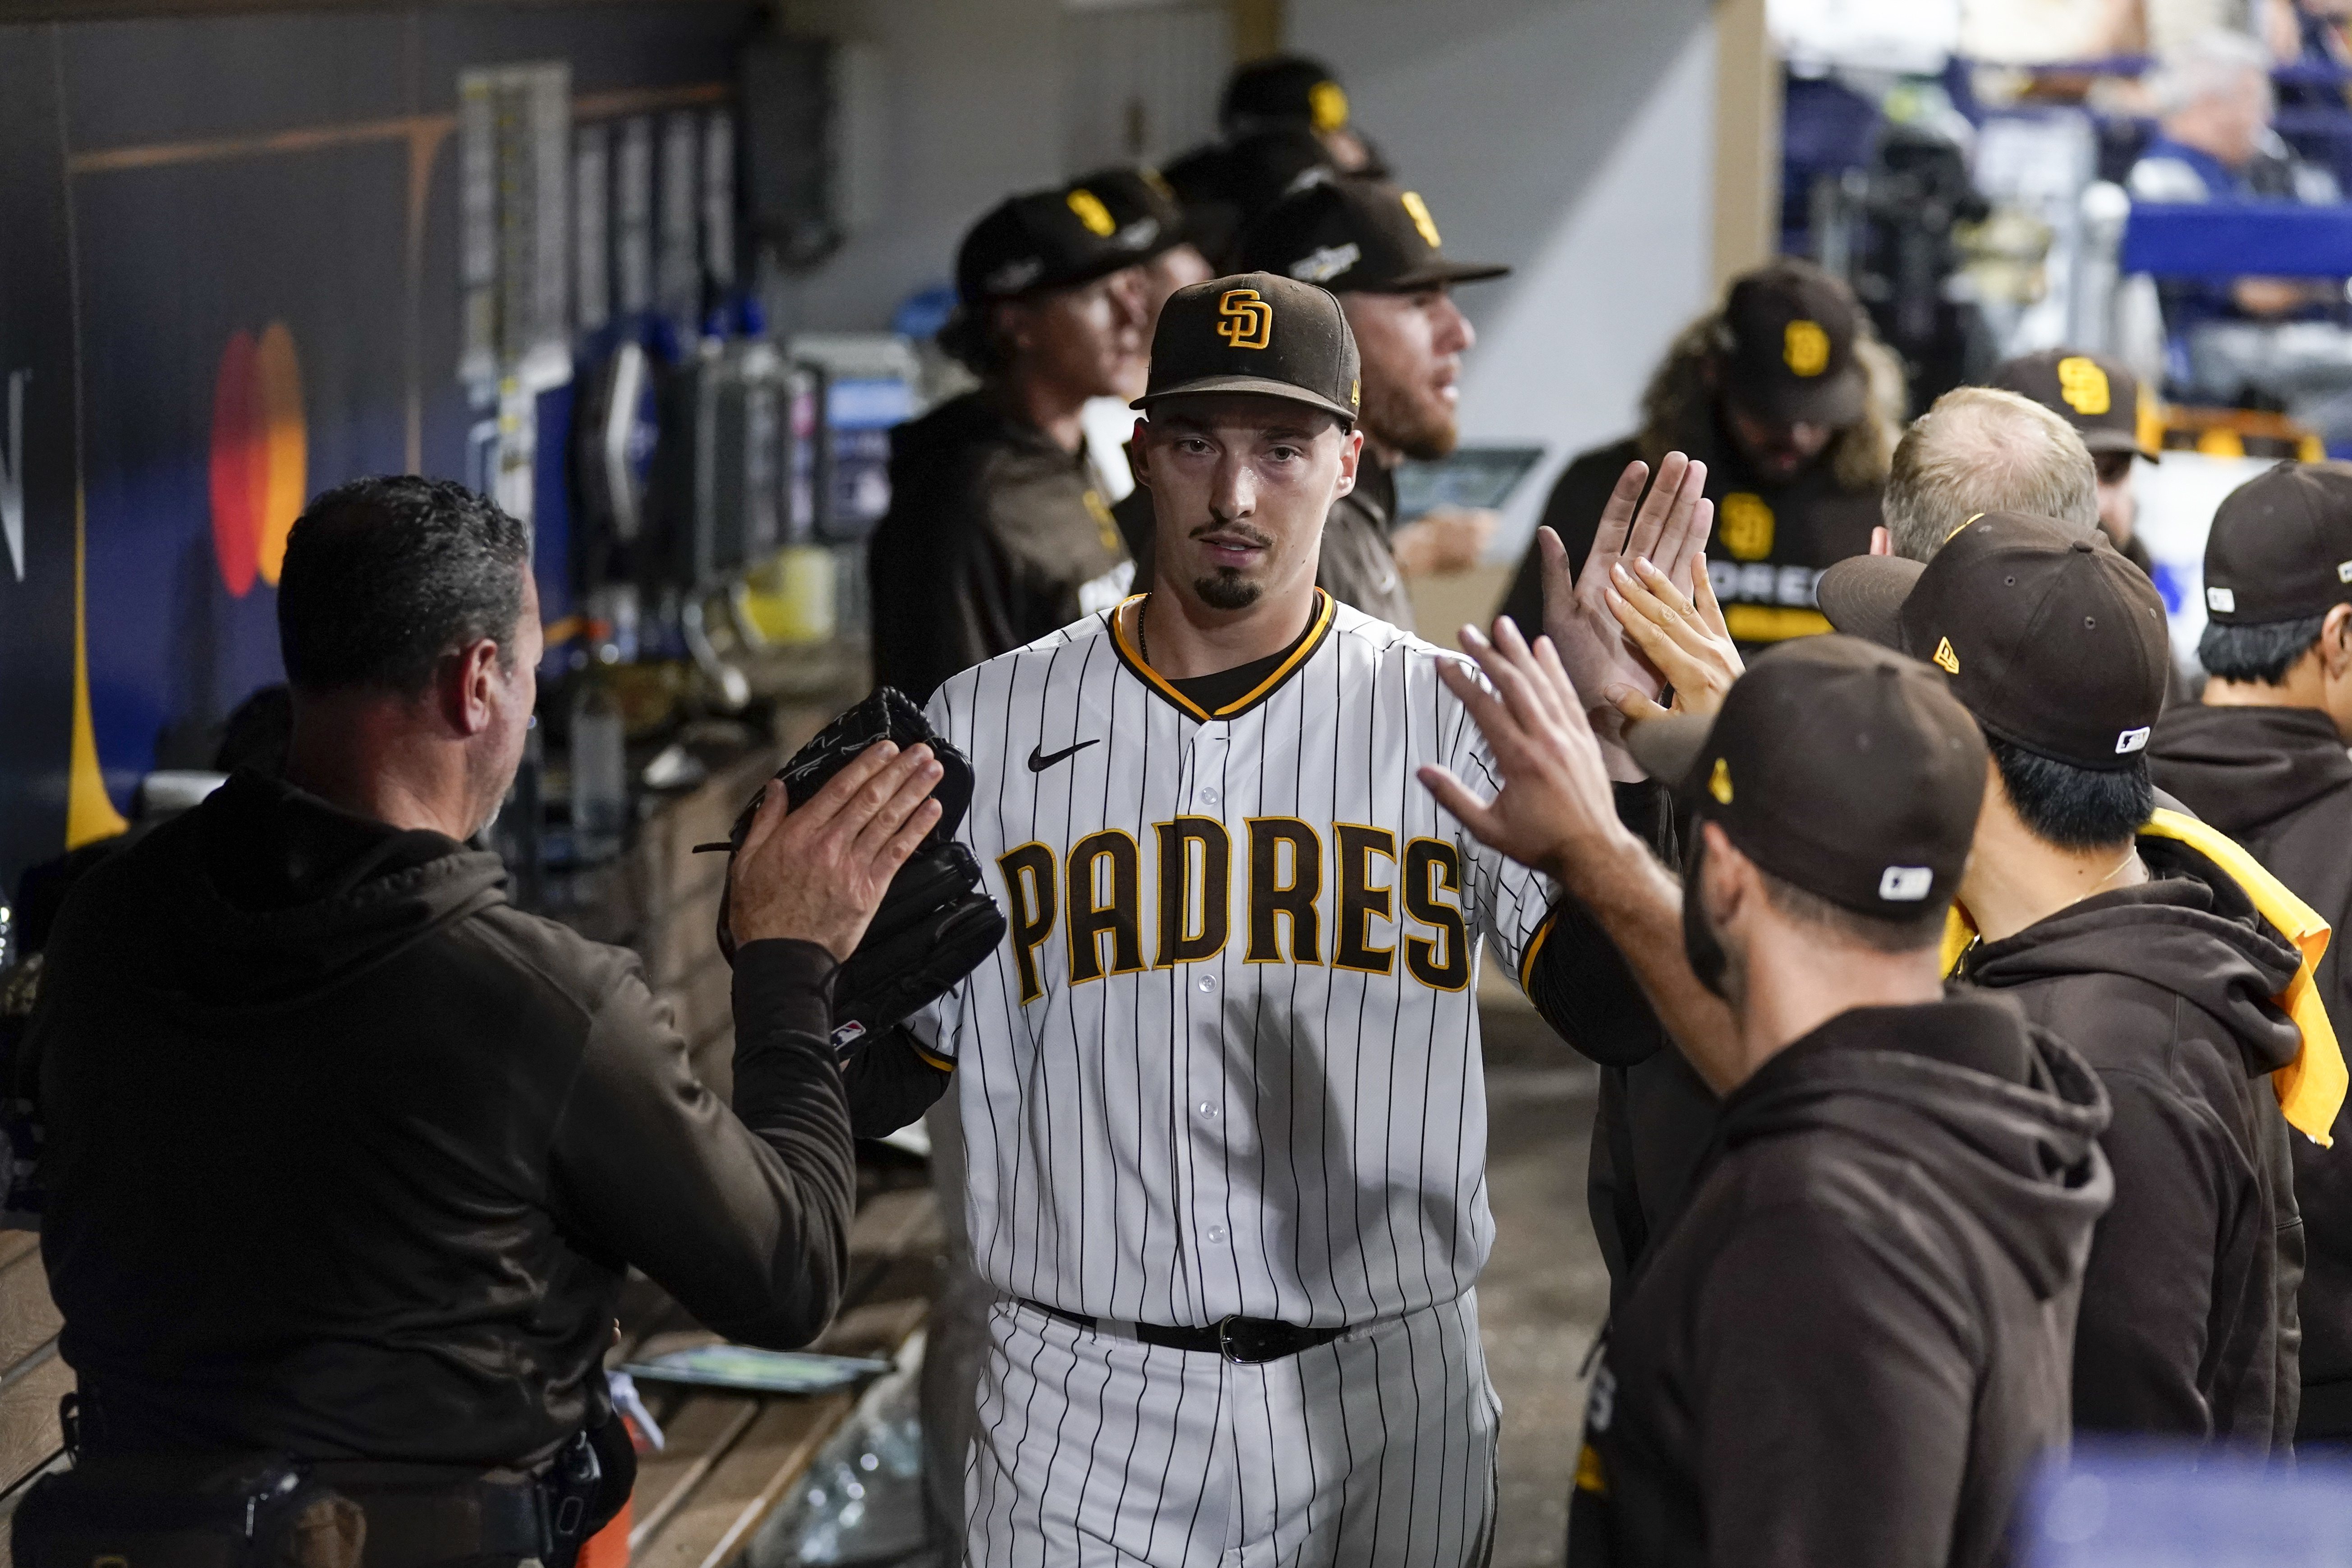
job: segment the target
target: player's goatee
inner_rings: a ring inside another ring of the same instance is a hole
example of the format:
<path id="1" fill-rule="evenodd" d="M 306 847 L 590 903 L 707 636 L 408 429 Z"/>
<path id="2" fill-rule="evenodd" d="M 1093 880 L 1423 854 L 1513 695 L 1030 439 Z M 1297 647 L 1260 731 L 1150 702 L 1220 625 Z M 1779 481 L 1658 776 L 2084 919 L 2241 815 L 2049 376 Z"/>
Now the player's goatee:
<path id="1" fill-rule="evenodd" d="M 1262 585 L 1235 571 L 1225 569 L 1197 580 L 1194 585 L 1196 594 L 1202 602 L 1213 608 L 1226 611 L 1236 611 L 1247 608 L 1262 595 Z"/>

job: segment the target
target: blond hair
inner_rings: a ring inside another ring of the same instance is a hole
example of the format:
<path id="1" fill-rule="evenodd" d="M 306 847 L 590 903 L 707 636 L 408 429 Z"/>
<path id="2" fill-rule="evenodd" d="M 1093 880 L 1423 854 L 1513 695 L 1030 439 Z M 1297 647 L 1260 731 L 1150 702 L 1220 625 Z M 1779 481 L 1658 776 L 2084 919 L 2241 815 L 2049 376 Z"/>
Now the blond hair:
<path id="1" fill-rule="evenodd" d="M 2049 518 L 2089 531 L 2098 525 L 2095 465 L 2080 437 L 2065 420 L 2039 404 L 2009 391 L 1965 386 L 1947 394 L 1906 430 L 1893 455 L 1882 507 L 1896 554 L 1925 562 L 1972 516 L 2003 510 Z"/>

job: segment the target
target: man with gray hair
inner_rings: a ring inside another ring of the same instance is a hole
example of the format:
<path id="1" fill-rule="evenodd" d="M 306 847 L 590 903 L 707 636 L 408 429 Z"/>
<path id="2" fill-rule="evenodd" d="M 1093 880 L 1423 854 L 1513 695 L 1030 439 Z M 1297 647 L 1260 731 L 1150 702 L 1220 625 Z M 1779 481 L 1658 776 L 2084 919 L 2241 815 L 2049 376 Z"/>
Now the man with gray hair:
<path id="1" fill-rule="evenodd" d="M 2245 34 L 2217 28 L 2200 35 L 2166 58 L 2154 84 L 2160 129 L 2128 174 L 2127 186 L 2136 202 L 2189 204 L 2252 199 L 2329 203 L 2339 199 L 2335 181 L 2323 170 L 2300 163 L 2271 127 L 2275 106 L 2268 52 Z M 2168 279 L 2159 289 L 2167 331 L 2185 339 L 2208 321 L 2276 321 L 2326 302 L 2336 292 L 2331 285 L 2310 279 L 2244 277 L 2228 280 Z M 2200 391 L 2228 398 L 2237 391 L 2202 366 L 2193 374 Z"/>
<path id="2" fill-rule="evenodd" d="M 2198 203 L 2238 197 L 2311 197 L 2296 188 L 2291 158 L 2270 127 L 2275 106 L 2269 54 L 2261 43 L 2246 34 L 2218 28 L 2204 32 L 2165 58 L 2151 85 L 2159 122 L 2158 132 L 2129 173 L 2129 189 L 2141 201 Z"/>
<path id="3" fill-rule="evenodd" d="M 1905 432 L 1895 451 L 1882 505 L 1892 553 L 1925 563 L 1973 517 L 1989 512 L 2010 511 L 2051 518 L 2089 531 L 2098 527 L 2099 512 L 2096 470 L 2084 442 L 2069 423 L 2037 403 L 2013 393 L 1984 387 L 1961 387 L 1947 394 Z"/>

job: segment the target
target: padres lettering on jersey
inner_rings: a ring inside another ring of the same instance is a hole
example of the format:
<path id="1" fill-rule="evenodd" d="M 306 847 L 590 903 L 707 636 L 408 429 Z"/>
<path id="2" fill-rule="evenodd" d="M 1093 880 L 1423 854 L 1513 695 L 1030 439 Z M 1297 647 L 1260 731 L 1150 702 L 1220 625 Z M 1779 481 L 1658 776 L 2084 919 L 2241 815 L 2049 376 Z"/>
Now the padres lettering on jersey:
<path id="1" fill-rule="evenodd" d="M 1108 829 L 1079 840 L 1058 870 L 1054 848 L 1033 841 L 999 857 L 1024 1006 L 1045 996 L 1037 953 L 1066 910 L 1069 984 L 1145 970 L 1144 911 L 1153 910 L 1156 938 L 1150 967 L 1165 968 L 1217 958 L 1234 933 L 1234 840 L 1219 818 L 1188 816 L 1153 825 L 1157 857 L 1120 829 Z M 1320 932 L 1326 842 L 1337 845 L 1339 920 L 1329 962 L 1364 973 L 1388 974 L 1397 960 L 1398 946 L 1374 944 L 1371 922 L 1388 919 L 1396 896 L 1421 933 L 1403 938 L 1404 970 L 1425 985 L 1456 991 L 1469 981 L 1459 848 L 1449 840 L 1416 839 L 1404 850 L 1402 882 L 1383 881 L 1400 863 L 1394 833 L 1361 825 L 1331 824 L 1327 834 L 1295 817 L 1251 818 L 1244 870 L 1246 963 L 1324 963 Z"/>
<path id="2" fill-rule="evenodd" d="M 948 681 L 931 702 L 930 721 L 973 760 L 978 787 L 962 832 L 1003 901 L 1011 931 L 996 956 L 915 1025 L 929 1047 L 956 1059 L 969 1172 L 968 1214 L 978 1269 L 1003 1290 L 1084 1314 L 1164 1323 L 1206 1323 L 1234 1312 L 1311 1324 L 1368 1321 L 1454 1299 L 1475 1280 L 1492 1239 L 1484 1184 L 1485 1110 L 1474 986 L 1482 937 L 1517 966 L 1549 910 L 1554 891 L 1541 878 L 1479 847 L 1415 779 L 1418 767 L 1439 762 L 1490 791 L 1497 786 L 1480 734 L 1437 678 L 1441 651 L 1318 594 L 1318 629 L 1257 691 L 1206 714 L 1145 667 L 1110 615 L 1093 617 Z"/>

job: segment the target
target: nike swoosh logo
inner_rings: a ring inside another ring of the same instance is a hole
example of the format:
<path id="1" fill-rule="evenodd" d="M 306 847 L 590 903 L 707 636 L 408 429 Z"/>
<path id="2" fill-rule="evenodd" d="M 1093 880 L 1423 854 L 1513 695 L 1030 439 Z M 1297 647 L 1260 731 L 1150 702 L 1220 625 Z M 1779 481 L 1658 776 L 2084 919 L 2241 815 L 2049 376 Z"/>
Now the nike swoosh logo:
<path id="1" fill-rule="evenodd" d="M 1034 746 L 1027 762 L 1032 773 L 1040 773 L 1072 756 L 1076 752 L 1099 742 L 1097 738 L 1084 741 L 1049 754 L 1042 753 L 1042 745 Z"/>

